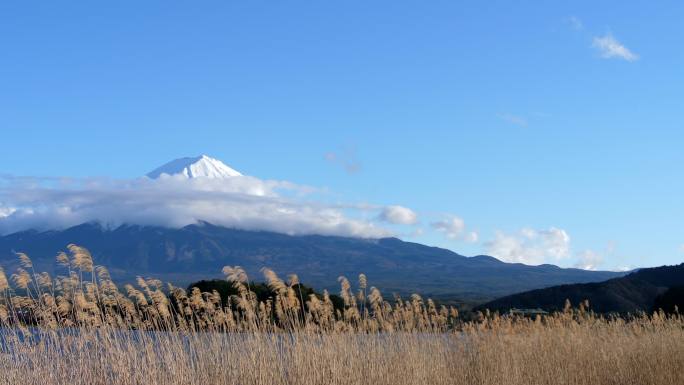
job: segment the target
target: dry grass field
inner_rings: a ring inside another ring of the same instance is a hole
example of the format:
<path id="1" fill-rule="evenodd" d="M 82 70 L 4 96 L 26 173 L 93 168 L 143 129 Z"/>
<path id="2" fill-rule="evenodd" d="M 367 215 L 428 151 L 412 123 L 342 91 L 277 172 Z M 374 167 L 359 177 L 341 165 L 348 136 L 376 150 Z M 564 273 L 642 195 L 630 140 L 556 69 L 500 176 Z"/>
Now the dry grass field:
<path id="1" fill-rule="evenodd" d="M 345 308 L 335 309 L 328 295 L 302 297 L 296 275 L 284 281 L 269 269 L 263 272 L 274 297 L 265 301 L 258 301 L 242 268 L 226 267 L 224 272 L 238 294 L 224 304 L 217 293 L 187 292 L 152 279 L 139 279 L 137 286 L 127 285 L 120 291 L 103 267 L 96 267 L 86 249 L 70 244 L 70 254 L 60 253 L 56 260 L 64 266 L 65 276 L 55 277 L 35 272 L 29 256 L 19 255 L 23 267 L 9 278 L 0 273 L 0 323 L 0 384 L 303 384 L 622 384 L 684 384 L 684 318 L 678 314 L 667 316 L 661 313 L 623 318 L 606 318 L 593 314 L 585 304 L 554 315 L 530 318 L 481 314 L 474 320 L 462 320 L 455 309 L 439 306 L 414 294 L 409 300 L 386 301 L 378 289 L 368 286 L 364 276 L 360 276 L 356 292 L 346 278 L 339 279 Z"/>

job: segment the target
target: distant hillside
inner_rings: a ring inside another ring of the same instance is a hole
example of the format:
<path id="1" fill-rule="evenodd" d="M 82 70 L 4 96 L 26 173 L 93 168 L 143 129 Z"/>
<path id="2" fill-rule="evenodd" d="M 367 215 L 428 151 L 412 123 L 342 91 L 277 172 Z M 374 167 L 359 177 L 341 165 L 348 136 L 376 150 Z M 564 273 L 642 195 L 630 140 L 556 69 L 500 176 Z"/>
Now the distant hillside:
<path id="1" fill-rule="evenodd" d="M 684 313 L 684 285 L 671 287 L 665 292 L 657 297 L 653 306 L 653 310 L 661 309 L 668 313 L 673 313 L 675 312 Z"/>
<path id="2" fill-rule="evenodd" d="M 379 288 L 388 296 L 395 292 L 404 295 L 415 292 L 441 299 L 460 299 L 479 303 L 516 292 L 568 283 L 601 281 L 623 275 L 615 272 L 594 272 L 575 269 L 564 269 L 550 265 L 533 266 L 505 263 L 488 256 L 465 257 L 448 250 L 399 240 L 395 238 L 367 239 L 312 235 L 308 236 L 291 236 L 277 233 L 237 230 L 203 223 L 178 229 L 157 227 L 123 226 L 113 230 L 107 230 L 96 224 L 84 224 L 61 231 L 38 232 L 27 231 L 0 237 L 0 262 L 7 270 L 16 267 L 15 251 L 27 252 L 33 259 L 36 269 L 50 271 L 54 268 L 54 256 L 69 243 L 75 243 L 90 249 L 97 263 L 109 267 L 115 279 L 129 279 L 136 275 L 152 276 L 184 286 L 194 281 L 221 276 L 221 268 L 225 265 L 239 265 L 244 267 L 253 278 L 260 279 L 259 268 L 266 266 L 281 274 L 297 273 L 302 282 L 319 290 L 339 291 L 337 276 L 344 275 L 354 282 L 361 271 L 367 275 L 370 284 Z"/>
<path id="3" fill-rule="evenodd" d="M 504 297 L 485 304 L 480 307 L 492 310 L 506 311 L 511 308 L 541 308 L 547 310 L 561 310 L 567 298 L 574 304 L 578 304 L 582 300 L 589 299 L 592 310 L 599 312 L 618 312 L 623 313 L 639 311 L 650 311 L 658 307 L 658 303 L 665 304 L 671 308 L 678 300 L 681 304 L 682 298 L 678 298 L 684 293 L 681 287 L 684 283 L 684 264 L 643 269 L 620 278 L 611 279 L 604 282 L 566 285 L 557 286 L 525 292 Z"/>

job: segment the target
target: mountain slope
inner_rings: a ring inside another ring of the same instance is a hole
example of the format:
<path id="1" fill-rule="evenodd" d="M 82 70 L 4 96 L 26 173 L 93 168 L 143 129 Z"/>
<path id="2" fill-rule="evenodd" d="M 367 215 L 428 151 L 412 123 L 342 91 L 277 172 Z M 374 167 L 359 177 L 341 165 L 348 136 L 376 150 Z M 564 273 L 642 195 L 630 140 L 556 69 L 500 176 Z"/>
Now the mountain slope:
<path id="1" fill-rule="evenodd" d="M 600 281 L 622 275 L 614 272 L 593 272 L 576 269 L 562 269 L 551 265 L 531 266 L 505 263 L 488 256 L 465 257 L 448 250 L 402 241 L 396 238 L 366 239 L 311 235 L 307 236 L 292 236 L 269 232 L 236 230 L 203 223 L 178 229 L 155 227 L 123 226 L 109 231 L 96 224 L 84 224 L 61 231 L 38 232 L 27 231 L 0 237 L 0 262 L 8 269 L 17 266 L 14 251 L 27 252 L 33 259 L 37 269 L 51 271 L 54 267 L 54 256 L 71 242 L 90 248 L 96 263 L 108 266 L 116 279 L 128 279 L 137 274 L 159 278 L 182 284 L 195 280 L 220 276 L 220 270 L 225 265 L 239 265 L 245 267 L 253 278 L 260 278 L 258 270 L 266 265 L 280 274 L 297 273 L 303 282 L 318 289 L 338 290 L 337 276 L 344 275 L 353 280 L 361 272 L 367 274 L 371 284 L 389 293 L 395 292 L 405 294 L 416 292 L 438 298 L 455 298 L 473 301 L 483 301 L 521 291 L 567 283 Z"/>
<path id="2" fill-rule="evenodd" d="M 558 310 L 562 308 L 566 299 L 575 304 L 588 298 L 593 310 L 597 312 L 618 312 L 622 313 L 640 311 L 650 311 L 654 306 L 656 299 L 667 290 L 684 284 L 684 263 L 676 266 L 665 266 L 654 268 L 643 269 L 620 278 L 611 279 L 604 282 L 583 284 L 563 285 L 516 294 L 498 299 L 480 306 L 492 310 L 506 311 L 511 308 L 540 308 L 548 310 Z"/>

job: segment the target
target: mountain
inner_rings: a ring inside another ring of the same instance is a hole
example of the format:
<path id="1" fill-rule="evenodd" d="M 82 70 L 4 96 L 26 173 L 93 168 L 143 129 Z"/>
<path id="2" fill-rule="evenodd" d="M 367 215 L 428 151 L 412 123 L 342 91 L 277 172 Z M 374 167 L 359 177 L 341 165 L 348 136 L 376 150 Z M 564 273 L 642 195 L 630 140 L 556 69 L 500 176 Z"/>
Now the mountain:
<path id="1" fill-rule="evenodd" d="M 325 288 L 335 292 L 339 290 L 337 276 L 344 275 L 353 280 L 362 272 L 368 276 L 370 284 L 382 289 L 388 295 L 394 292 L 404 295 L 415 292 L 441 299 L 462 299 L 471 302 L 482 302 L 517 292 L 568 283 L 601 281 L 623 275 L 615 272 L 595 272 L 576 269 L 564 269 L 550 265 L 533 266 L 505 263 L 488 256 L 465 257 L 448 250 L 399 240 L 395 238 L 365 239 L 318 235 L 294 236 L 262 231 L 244 231 L 217 226 L 205 222 L 177 229 L 126 225 L 111 230 L 94 223 L 84 224 L 63 230 L 46 232 L 26 231 L 0 237 L 0 263 L 6 268 L 16 268 L 15 251 L 25 252 L 31 256 L 38 271 L 54 269 L 54 255 L 72 242 L 91 249 L 96 263 L 107 266 L 117 280 L 128 279 L 135 275 L 152 276 L 181 285 L 200 279 L 218 277 L 223 265 L 239 265 L 245 267 L 252 278 L 260 280 L 259 268 L 268 266 L 283 276 L 296 272 L 304 283 L 319 290 Z"/>
<path id="2" fill-rule="evenodd" d="M 641 269 L 625 276 L 598 283 L 563 285 L 520 293 L 498 299 L 480 306 L 492 310 L 506 311 L 512 308 L 539 308 L 552 311 L 562 309 L 567 298 L 574 304 L 578 304 L 582 300 L 589 299 L 592 310 L 600 313 L 615 312 L 623 313 L 641 311 L 650 311 L 656 306 L 658 299 L 664 303 L 673 303 L 670 297 L 682 292 L 681 287 L 684 283 L 684 262 L 680 265 Z"/>
<path id="3" fill-rule="evenodd" d="M 204 155 L 196 157 L 188 157 L 176 159 L 165 164 L 147 174 L 148 177 L 154 179 L 161 177 L 162 175 L 173 176 L 180 175 L 189 178 L 203 178 L 201 177 L 223 179 L 238 176 L 242 176 L 242 174 L 228 166 L 219 160 Z"/>

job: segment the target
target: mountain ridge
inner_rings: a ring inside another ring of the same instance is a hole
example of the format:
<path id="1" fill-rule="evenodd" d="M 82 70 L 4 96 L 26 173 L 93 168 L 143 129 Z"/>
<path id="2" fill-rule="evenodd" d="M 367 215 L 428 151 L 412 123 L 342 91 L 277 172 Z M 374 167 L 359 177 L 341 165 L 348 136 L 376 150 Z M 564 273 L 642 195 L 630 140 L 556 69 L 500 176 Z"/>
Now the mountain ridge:
<path id="1" fill-rule="evenodd" d="M 27 252 L 33 259 L 37 269 L 54 270 L 54 256 L 69 243 L 75 243 L 90 249 L 97 264 L 107 266 L 116 279 L 129 279 L 137 275 L 151 276 L 181 284 L 200 279 L 219 277 L 223 265 L 239 265 L 245 267 L 253 279 L 260 279 L 260 267 L 268 267 L 283 275 L 296 272 L 303 282 L 318 289 L 338 290 L 336 278 L 342 274 L 353 280 L 360 273 L 366 273 L 371 284 L 391 293 L 395 292 L 404 295 L 414 292 L 439 298 L 460 298 L 475 302 L 481 302 L 517 292 L 564 283 L 600 281 L 623 275 L 615 272 L 593 272 L 576 269 L 565 269 L 555 266 L 531 266 L 505 263 L 488 256 L 467 257 L 446 249 L 403 241 L 397 238 L 373 238 L 369 239 L 316 235 L 289 235 L 265 231 L 238 230 L 203 222 L 176 229 L 153 226 L 125 225 L 110 229 L 98 224 L 86 223 L 59 231 L 24 231 L 0 237 L 0 263 L 6 266 L 16 266 L 15 251 Z"/>
<path id="2" fill-rule="evenodd" d="M 673 288 L 684 285 L 684 263 L 677 265 L 640 269 L 624 276 L 607 280 L 603 282 L 562 285 L 528 291 L 503 297 L 482 305 L 481 309 L 504 311 L 514 308 L 539 308 L 551 311 L 562 310 L 566 298 L 576 305 L 587 298 L 590 302 L 592 310 L 602 313 L 616 312 L 623 313 L 653 310 L 658 297 Z"/>

